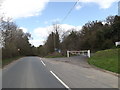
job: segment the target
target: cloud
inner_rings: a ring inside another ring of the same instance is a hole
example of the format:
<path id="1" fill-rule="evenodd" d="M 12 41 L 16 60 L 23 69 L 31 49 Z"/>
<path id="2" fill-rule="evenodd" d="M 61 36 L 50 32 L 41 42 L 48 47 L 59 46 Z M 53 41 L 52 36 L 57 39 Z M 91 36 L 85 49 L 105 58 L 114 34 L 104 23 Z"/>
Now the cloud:
<path id="1" fill-rule="evenodd" d="M 40 27 L 33 30 L 33 35 L 34 33 L 35 37 L 40 37 L 42 39 L 47 39 L 48 35 L 53 31 L 53 26 L 52 25 L 50 26 L 44 27 Z M 71 29 L 76 29 L 77 31 L 81 30 L 82 27 L 80 26 L 76 26 L 65 24 L 60 25 L 61 29 L 60 28 L 61 31 L 59 32 L 65 32 Z"/>
<path id="2" fill-rule="evenodd" d="M 27 33 L 28 31 L 28 29 L 23 27 L 20 27 L 20 29 L 22 29 L 24 33 Z"/>
<path id="3" fill-rule="evenodd" d="M 79 10 L 83 7 L 80 5 L 76 5 L 75 9 L 78 10 Z"/>
<path id="4" fill-rule="evenodd" d="M 99 8 L 106 9 L 108 8 L 113 4 L 111 3 L 118 2 L 118 0 L 79 0 L 79 2 L 84 3 L 95 3 L 99 5 L 101 7 Z"/>
<path id="5" fill-rule="evenodd" d="M 57 23 L 61 22 L 61 19 L 60 18 L 56 18 L 56 19 L 51 20 L 51 23 Z"/>
<path id="6" fill-rule="evenodd" d="M 37 37 L 43 38 L 42 39 L 47 37 L 52 30 L 52 26 L 47 26 L 49 27 L 40 27 L 33 30 L 33 34 Z"/>
<path id="7" fill-rule="evenodd" d="M 66 31 L 67 31 L 71 29 L 76 29 L 78 31 L 82 29 L 82 26 L 75 26 L 67 24 L 62 24 L 61 26 L 65 32 Z"/>
<path id="8" fill-rule="evenodd" d="M 7 17 L 15 18 L 13 19 L 24 17 L 36 16 L 42 14 L 42 12 L 45 8 L 46 4 L 51 1 L 53 0 L 3 0 L 2 4 L 1 2 L 0 2 L 2 5 L 0 8 L 0 13 L 4 13 Z M 99 5 L 100 7 L 100 8 L 104 9 L 109 8 L 112 4 L 113 3 L 118 1 L 120 0 L 79 0 L 80 3 L 85 3 L 83 4 L 88 3 L 95 3 Z M 64 2 L 64 0 L 54 0 L 54 2 Z M 76 6 L 76 10 L 78 10 L 82 7 L 79 5 L 78 5 Z M 72 1 L 72 2 L 76 0 L 65 0 L 65 2 L 68 2 Z"/>
<path id="9" fill-rule="evenodd" d="M 37 47 L 40 45 L 43 45 L 44 40 L 42 39 L 34 39 L 36 40 L 32 39 L 34 40 L 29 40 L 29 42 L 33 45 Z"/>
<path id="10" fill-rule="evenodd" d="M 4 13 L 7 17 L 11 17 L 17 19 L 15 18 L 28 17 L 33 16 L 40 15 L 45 8 L 45 7 L 49 0 L 5 0 L 2 4 L 2 5 L 0 9 L 1 13 Z"/>
<path id="11" fill-rule="evenodd" d="M 57 19 L 47 20 L 49 21 L 44 21 L 44 25 L 45 23 L 47 25 L 52 23 L 52 24 L 56 23 L 60 23 L 61 21 L 61 19 L 59 18 L 55 18 Z"/>
<path id="12" fill-rule="evenodd" d="M 37 47 L 37 46 L 42 45 L 43 45 L 45 40 L 46 40 L 48 36 L 53 30 L 53 26 L 52 25 L 50 26 L 44 27 L 40 27 L 33 30 L 32 35 L 34 38 L 33 40 L 30 40 L 31 43 Z M 79 29 L 80 31 L 82 27 L 80 26 L 76 26 L 65 24 L 59 25 L 61 26 L 61 30 L 60 33 L 62 36 L 63 32 L 65 32 L 73 28 L 74 28 L 78 31 Z"/>

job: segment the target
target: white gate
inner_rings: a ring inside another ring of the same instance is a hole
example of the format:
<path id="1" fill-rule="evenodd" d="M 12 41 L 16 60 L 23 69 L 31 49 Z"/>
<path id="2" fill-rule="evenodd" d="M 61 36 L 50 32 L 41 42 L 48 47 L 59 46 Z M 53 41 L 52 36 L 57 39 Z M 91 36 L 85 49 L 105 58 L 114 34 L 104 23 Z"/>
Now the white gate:
<path id="1" fill-rule="evenodd" d="M 120 40 L 119 42 L 115 42 L 116 47 L 117 46 L 120 45 Z"/>
<path id="2" fill-rule="evenodd" d="M 90 50 L 82 50 L 80 51 L 67 51 L 67 57 L 70 57 L 70 53 L 73 54 L 80 54 L 85 55 L 85 52 L 90 59 Z"/>

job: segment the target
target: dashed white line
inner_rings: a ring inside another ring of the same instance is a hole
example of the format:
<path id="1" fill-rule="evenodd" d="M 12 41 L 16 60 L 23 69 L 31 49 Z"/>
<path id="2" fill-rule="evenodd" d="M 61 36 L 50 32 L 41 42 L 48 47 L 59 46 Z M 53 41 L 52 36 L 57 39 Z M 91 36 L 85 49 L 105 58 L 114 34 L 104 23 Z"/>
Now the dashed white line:
<path id="1" fill-rule="evenodd" d="M 47 65 L 41 60 L 41 63 L 45 66 Z"/>
<path id="2" fill-rule="evenodd" d="M 54 73 L 51 71 L 50 71 L 56 79 L 62 83 L 68 90 L 72 90 L 59 78 L 55 73 Z"/>

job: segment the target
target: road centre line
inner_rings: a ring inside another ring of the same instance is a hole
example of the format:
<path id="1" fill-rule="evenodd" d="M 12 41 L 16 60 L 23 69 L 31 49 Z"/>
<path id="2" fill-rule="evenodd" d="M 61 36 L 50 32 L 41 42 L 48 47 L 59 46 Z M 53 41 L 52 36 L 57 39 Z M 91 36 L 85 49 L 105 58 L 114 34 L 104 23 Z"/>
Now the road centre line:
<path id="1" fill-rule="evenodd" d="M 41 63 L 45 66 L 47 65 L 41 60 Z"/>
<path id="2" fill-rule="evenodd" d="M 55 78 L 59 81 L 69 90 L 72 90 L 60 79 L 54 72 L 50 71 Z"/>

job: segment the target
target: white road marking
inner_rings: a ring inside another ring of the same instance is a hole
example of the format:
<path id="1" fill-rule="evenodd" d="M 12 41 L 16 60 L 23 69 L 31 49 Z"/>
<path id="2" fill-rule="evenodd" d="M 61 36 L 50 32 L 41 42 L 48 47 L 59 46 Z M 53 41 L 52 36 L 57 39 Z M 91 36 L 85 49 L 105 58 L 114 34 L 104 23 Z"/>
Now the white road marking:
<path id="1" fill-rule="evenodd" d="M 41 60 L 41 63 L 45 66 L 47 65 Z"/>
<path id="2" fill-rule="evenodd" d="M 58 78 L 58 82 L 59 80 L 68 90 L 72 90 L 59 78 L 55 73 L 54 73 L 51 71 L 50 71 L 57 80 Z"/>

